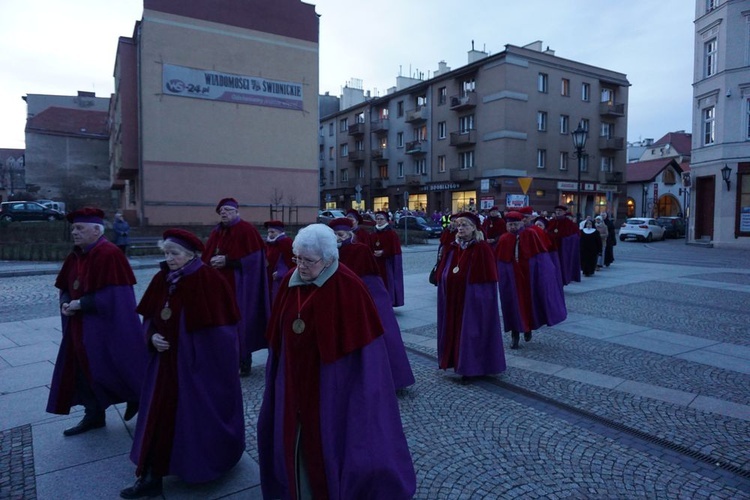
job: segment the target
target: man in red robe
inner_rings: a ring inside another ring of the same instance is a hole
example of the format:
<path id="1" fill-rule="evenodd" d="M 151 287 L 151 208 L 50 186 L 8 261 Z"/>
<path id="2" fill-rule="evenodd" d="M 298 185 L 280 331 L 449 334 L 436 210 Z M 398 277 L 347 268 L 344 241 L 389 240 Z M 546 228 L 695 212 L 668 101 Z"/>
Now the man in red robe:
<path id="1" fill-rule="evenodd" d="M 397 234 L 390 225 L 388 212 L 378 211 L 375 216 L 376 221 L 375 232 L 370 235 L 369 240 L 370 247 L 375 257 L 379 267 L 381 276 L 391 297 L 393 307 L 404 306 L 404 289 L 402 256 L 400 240 Z"/>
<path id="2" fill-rule="evenodd" d="M 266 347 L 264 334 L 270 309 L 270 302 L 266 266 L 265 245 L 261 236 L 254 226 L 241 219 L 238 202 L 233 198 L 224 198 L 217 204 L 216 211 L 222 221 L 212 230 L 201 258 L 204 262 L 219 270 L 228 281 L 234 292 L 241 315 L 241 319 L 238 325 L 240 344 L 240 375 L 249 376 L 252 362 L 252 353 Z"/>
<path id="3" fill-rule="evenodd" d="M 294 267 L 292 248 L 292 239 L 285 234 L 285 226 L 283 222 L 278 220 L 265 221 L 264 226 L 267 230 L 266 245 L 266 251 L 267 269 L 270 297 L 271 303 L 276 295 L 281 282 L 283 278 L 290 269 Z"/>
<path id="4" fill-rule="evenodd" d="M 563 205 L 559 205 L 555 207 L 555 218 L 550 221 L 547 228 L 547 233 L 552 241 L 553 247 L 557 249 L 559 257 L 559 266 L 563 285 L 568 285 L 571 281 L 581 282 L 580 249 L 579 226 L 568 217 L 567 208 Z"/>
<path id="5" fill-rule="evenodd" d="M 507 232 L 505 221 L 500 214 L 499 207 L 493 206 L 489 212 L 489 216 L 483 221 L 482 226 L 483 231 L 484 231 L 487 243 L 494 249 L 495 248 L 500 237 L 503 234 Z"/>
<path id="6" fill-rule="evenodd" d="M 105 409 L 112 404 L 128 402 L 124 420 L 130 420 L 138 410 L 138 405 L 147 359 L 147 353 L 139 333 L 141 322 L 135 310 L 135 297 L 133 286 L 136 281 L 127 259 L 119 248 L 104 238 L 104 214 L 100 209 L 88 207 L 69 214 L 67 218 L 71 225 L 71 234 L 75 247 L 64 263 L 55 283 L 60 292 L 60 304 L 63 334 L 50 388 L 47 412 L 67 415 L 73 405 L 84 405 L 86 414 L 77 425 L 64 431 L 64 435 L 72 436 L 105 426 Z"/>
<path id="7" fill-rule="evenodd" d="M 346 213 L 346 217 L 352 220 L 353 223 L 352 230 L 355 242 L 367 245 L 369 245 L 369 238 L 370 234 L 369 231 L 362 226 L 363 218 L 361 214 L 357 210 L 351 209 Z"/>

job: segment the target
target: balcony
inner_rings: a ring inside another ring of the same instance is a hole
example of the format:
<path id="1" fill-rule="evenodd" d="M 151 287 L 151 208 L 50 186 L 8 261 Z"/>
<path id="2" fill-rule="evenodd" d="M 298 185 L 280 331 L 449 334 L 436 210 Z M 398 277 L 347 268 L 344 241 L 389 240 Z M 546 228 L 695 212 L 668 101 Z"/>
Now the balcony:
<path id="1" fill-rule="evenodd" d="M 475 171 L 475 167 L 471 167 L 469 168 L 456 168 L 450 169 L 450 180 L 453 182 L 468 182 L 474 180 Z"/>
<path id="2" fill-rule="evenodd" d="M 337 183 L 336 187 L 340 188 L 351 187 L 352 187 L 357 183 L 352 180 L 347 179 L 345 180 L 341 179 L 337 181 Z"/>
<path id="3" fill-rule="evenodd" d="M 419 106 L 415 109 L 406 112 L 405 117 L 405 121 L 409 123 L 419 122 L 426 121 L 427 117 L 427 111 L 428 111 L 426 106 Z"/>
<path id="4" fill-rule="evenodd" d="M 425 154 L 428 148 L 428 144 L 426 140 L 422 141 L 421 140 L 417 140 L 406 143 L 405 153 L 412 155 L 421 154 Z"/>
<path id="5" fill-rule="evenodd" d="M 609 172 L 605 173 L 605 182 L 608 183 L 622 183 L 623 181 L 623 173 L 621 172 Z"/>
<path id="6" fill-rule="evenodd" d="M 475 92 L 469 92 L 462 96 L 451 96 L 450 101 L 450 109 L 456 111 L 471 109 L 476 107 L 477 100 Z"/>
<path id="7" fill-rule="evenodd" d="M 371 131 L 374 133 L 386 133 L 389 129 L 389 121 L 386 117 L 386 119 L 376 119 L 371 121 Z"/>
<path id="8" fill-rule="evenodd" d="M 601 102 L 599 112 L 601 116 L 608 116 L 621 117 L 625 115 L 625 104 L 618 104 L 607 102 Z"/>
<path id="9" fill-rule="evenodd" d="M 455 147 L 459 146 L 463 146 L 474 145 L 476 142 L 476 130 L 470 130 L 463 132 L 450 132 L 450 145 Z"/>
<path id="10" fill-rule="evenodd" d="M 365 160 L 365 151 L 357 150 L 353 150 L 355 151 L 350 151 L 348 154 L 348 160 L 351 162 L 361 162 Z"/>
<path id="11" fill-rule="evenodd" d="M 620 137 L 613 137 L 609 138 L 605 137 L 598 137 L 598 149 L 603 150 L 622 150 L 624 147 L 624 138 Z"/>
<path id="12" fill-rule="evenodd" d="M 357 123 L 350 125 L 348 128 L 348 135 L 352 136 L 363 135 L 365 132 L 365 124 L 363 123 Z"/>
<path id="13" fill-rule="evenodd" d="M 406 175 L 405 178 L 405 184 L 408 186 L 417 186 L 421 184 L 422 182 L 422 176 L 418 174 L 415 174 L 411 175 Z"/>
<path id="14" fill-rule="evenodd" d="M 389 179 L 387 178 L 377 178 L 373 179 L 373 185 L 374 189 L 386 189 L 389 185 Z"/>
<path id="15" fill-rule="evenodd" d="M 378 149 L 373 149 L 371 152 L 371 156 L 372 160 L 383 161 L 388 159 L 387 156 L 387 149 L 386 149 L 376 148 Z"/>

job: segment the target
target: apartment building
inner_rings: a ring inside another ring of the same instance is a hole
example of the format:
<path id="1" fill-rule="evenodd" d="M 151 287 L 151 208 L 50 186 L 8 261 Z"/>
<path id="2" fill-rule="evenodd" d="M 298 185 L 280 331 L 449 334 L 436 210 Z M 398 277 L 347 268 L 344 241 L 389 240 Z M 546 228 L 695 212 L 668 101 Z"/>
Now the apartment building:
<path id="1" fill-rule="evenodd" d="M 239 201 L 244 219 L 259 222 L 270 219 L 271 207 L 286 206 L 284 213 L 274 212 L 274 218 L 304 222 L 314 221 L 317 211 L 316 130 L 318 126 L 318 17 L 313 6 L 297 0 L 184 0 L 144 0 L 143 18 L 135 24 L 132 38 L 120 37 L 114 71 L 116 89 L 110 109 L 110 165 L 111 187 L 117 191 L 118 205 L 132 224 L 157 225 L 217 222 L 214 208 L 219 199 L 232 196 Z"/>
<path id="2" fill-rule="evenodd" d="M 529 204 L 541 212 L 563 203 L 585 215 L 608 211 L 625 217 L 625 180 L 628 85 L 627 75 L 559 57 L 538 41 L 523 47 L 506 45 L 504 51 L 491 55 L 471 48 L 466 65 L 452 70 L 443 62 L 428 80 L 417 74 L 399 78 L 395 87 L 382 97 L 363 96 L 363 101 L 321 118 L 319 133 L 320 203 L 327 208 L 396 209 L 403 207 L 427 212 L 448 210 L 486 209 L 494 205 L 511 207 Z M 588 132 L 585 154 L 578 162 L 570 133 L 580 125 Z"/>
<path id="3" fill-rule="evenodd" d="M 691 178 L 691 205 L 688 237 L 691 242 L 723 247 L 750 248 L 750 51 L 750 0 L 696 0 L 695 28 Z"/>

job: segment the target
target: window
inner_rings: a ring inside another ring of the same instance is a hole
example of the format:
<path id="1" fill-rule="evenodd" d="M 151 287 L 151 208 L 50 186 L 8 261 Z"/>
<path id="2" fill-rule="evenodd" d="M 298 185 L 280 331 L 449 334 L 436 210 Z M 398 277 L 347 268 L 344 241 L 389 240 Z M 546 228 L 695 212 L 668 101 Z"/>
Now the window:
<path id="1" fill-rule="evenodd" d="M 559 170 L 564 171 L 568 170 L 568 165 L 569 157 L 568 152 L 562 152 L 560 153 L 559 166 Z"/>
<path id="2" fill-rule="evenodd" d="M 718 3 L 719 0 L 706 0 L 706 12 L 709 12 L 717 7 Z"/>
<path id="3" fill-rule="evenodd" d="M 474 167 L 474 151 L 466 151 L 468 152 L 463 152 L 459 154 L 459 165 L 461 169 L 466 169 Z"/>
<path id="4" fill-rule="evenodd" d="M 603 172 L 610 173 L 613 171 L 614 163 L 614 158 L 611 156 L 602 156 L 601 159 L 601 171 Z"/>
<path id="5" fill-rule="evenodd" d="M 335 150 L 333 146 L 332 146 L 330 147 L 329 148 L 329 159 L 334 159 L 335 155 Z"/>
<path id="6" fill-rule="evenodd" d="M 716 38 L 715 38 L 705 43 L 704 48 L 704 52 L 705 58 L 704 62 L 705 70 L 705 77 L 709 77 L 713 75 L 717 72 L 718 47 L 718 43 Z"/>
<path id="7" fill-rule="evenodd" d="M 542 169 L 546 168 L 546 150 L 544 149 L 538 149 L 537 152 L 537 168 Z"/>
<path id="8" fill-rule="evenodd" d="M 442 105 L 446 104 L 447 100 L 447 88 L 445 87 L 440 87 L 438 90 L 438 105 Z"/>
<path id="9" fill-rule="evenodd" d="M 388 179 L 388 165 L 386 164 L 382 164 L 378 166 L 378 168 L 380 179 Z"/>
<path id="10" fill-rule="evenodd" d="M 465 97 L 471 92 L 475 92 L 476 83 L 474 78 L 470 78 L 463 81 L 461 85 L 461 97 Z"/>
<path id="11" fill-rule="evenodd" d="M 590 100 L 591 87 L 590 84 L 586 83 L 582 83 L 581 90 L 581 100 L 584 101 L 589 102 Z"/>
<path id="12" fill-rule="evenodd" d="M 538 92 L 544 93 L 548 93 L 548 75 L 544 73 L 539 73 L 538 76 Z"/>
<path id="13" fill-rule="evenodd" d="M 537 130 L 540 131 L 546 131 L 547 129 L 547 113 L 542 111 L 539 111 L 537 115 Z"/>
<path id="14" fill-rule="evenodd" d="M 581 119 L 581 120 L 579 123 L 583 130 L 587 131 L 588 133 L 589 129 L 589 125 L 590 125 L 589 119 Z"/>
<path id="15" fill-rule="evenodd" d="M 387 107 L 383 107 L 385 108 L 381 108 L 378 115 L 380 120 L 387 120 L 389 116 L 389 111 Z"/>
<path id="16" fill-rule="evenodd" d="M 364 178 L 364 167 L 360 166 L 358 166 L 356 170 L 356 177 L 362 179 L 360 178 Z"/>
<path id="17" fill-rule="evenodd" d="M 427 127 L 428 126 L 424 125 L 420 127 L 415 127 L 413 130 L 413 140 L 416 141 L 426 141 L 427 139 Z"/>
<path id="18" fill-rule="evenodd" d="M 397 104 L 397 117 L 403 117 L 404 115 L 404 102 L 402 101 L 398 101 Z"/>
<path id="19" fill-rule="evenodd" d="M 568 134 L 569 132 L 569 116 L 567 115 L 560 115 L 560 133 L 563 134 Z"/>
<path id="20" fill-rule="evenodd" d="M 358 151 L 364 151 L 364 140 L 360 140 L 362 139 L 355 141 L 355 150 Z"/>
<path id="21" fill-rule="evenodd" d="M 604 88 L 601 91 L 601 98 L 600 102 L 605 103 L 607 103 L 611 105 L 614 104 L 614 92 L 612 89 Z"/>
<path id="22" fill-rule="evenodd" d="M 561 95 L 564 96 L 569 97 L 570 95 L 570 80 L 565 78 L 564 77 L 561 81 Z"/>
<path id="23" fill-rule="evenodd" d="M 398 132 L 396 138 L 396 145 L 399 149 L 400 148 L 404 147 L 404 137 L 403 132 Z"/>
<path id="24" fill-rule="evenodd" d="M 711 145 L 715 143 L 715 107 L 711 106 L 703 110 L 703 133 L 704 131 L 703 145 Z"/>
<path id="25" fill-rule="evenodd" d="M 365 122 L 365 114 L 363 111 L 355 116 L 355 120 L 357 124 L 364 124 Z"/>
<path id="26" fill-rule="evenodd" d="M 344 118 L 340 120 L 340 132 L 348 132 L 348 118 Z"/>
<path id="27" fill-rule="evenodd" d="M 397 165 L 397 176 L 398 178 L 402 178 L 404 177 L 404 173 L 403 162 L 398 162 Z"/>
<path id="28" fill-rule="evenodd" d="M 378 140 L 378 148 L 382 150 L 386 149 L 387 147 L 387 137 L 380 137 Z"/>
<path id="29" fill-rule="evenodd" d="M 329 171 L 329 178 L 331 183 L 333 183 L 335 179 L 334 170 L 330 170 L 332 171 Z"/>
<path id="30" fill-rule="evenodd" d="M 342 169 L 341 172 L 341 176 L 340 181 L 343 182 L 348 182 L 349 178 L 348 169 Z"/>
<path id="31" fill-rule="evenodd" d="M 600 137 L 610 139 L 614 137 L 614 127 L 615 127 L 614 123 L 602 122 L 600 129 Z"/>
<path id="32" fill-rule="evenodd" d="M 348 143 L 346 143 L 340 145 L 340 156 L 343 157 L 347 157 L 348 155 Z"/>
<path id="33" fill-rule="evenodd" d="M 438 123 L 438 139 L 445 139 L 446 137 L 446 131 L 447 129 L 446 122 L 444 121 Z"/>
<path id="34" fill-rule="evenodd" d="M 320 126 L 319 131 L 319 135 L 320 137 L 324 137 L 324 127 L 322 126 Z"/>
<path id="35" fill-rule="evenodd" d="M 579 163 L 581 171 L 582 172 L 588 172 L 588 164 L 589 156 L 585 154 L 580 158 Z"/>
<path id="36" fill-rule="evenodd" d="M 414 166 L 414 174 L 417 175 L 425 175 L 427 174 L 426 167 L 426 159 L 422 158 L 422 159 L 415 160 L 413 164 Z"/>
<path id="37" fill-rule="evenodd" d="M 333 136 L 334 134 L 334 123 L 332 122 L 330 123 L 329 124 L 329 136 Z"/>
<path id="38" fill-rule="evenodd" d="M 467 133 L 475 128 L 474 125 L 474 114 L 465 116 L 459 118 L 459 132 L 463 134 Z"/>
<path id="39" fill-rule="evenodd" d="M 746 140 L 750 140 L 750 98 L 745 99 L 745 105 L 746 111 L 745 109 L 746 129 L 746 134 L 745 138 Z"/>
<path id="40" fill-rule="evenodd" d="M 415 103 L 416 105 L 416 109 L 420 109 L 425 106 L 427 105 L 427 96 L 428 95 L 424 94 L 416 97 Z"/>
<path id="41" fill-rule="evenodd" d="M 437 157 L 438 168 L 438 172 L 442 173 L 446 171 L 446 157 L 445 155 L 441 155 Z"/>
<path id="42" fill-rule="evenodd" d="M 324 150 L 324 145 L 321 144 L 319 147 L 319 160 L 324 160 L 325 151 Z"/>

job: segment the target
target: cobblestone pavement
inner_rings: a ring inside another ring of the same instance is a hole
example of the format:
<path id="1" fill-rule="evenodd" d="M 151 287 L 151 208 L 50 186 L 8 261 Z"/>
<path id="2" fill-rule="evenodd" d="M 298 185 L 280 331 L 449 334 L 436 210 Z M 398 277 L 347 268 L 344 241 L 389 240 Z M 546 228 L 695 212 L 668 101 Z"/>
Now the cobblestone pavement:
<path id="1" fill-rule="evenodd" d="M 532 498 L 750 498 L 750 415 L 739 418 L 652 396 L 644 388 L 656 386 L 669 395 L 690 394 L 692 398 L 716 399 L 743 408 L 750 404 L 750 371 L 696 362 L 611 341 L 575 334 L 566 321 L 554 328 L 543 328 L 517 351 L 506 351 L 509 369 L 501 375 L 465 382 L 452 373 L 437 370 L 434 323 L 402 330 L 416 380 L 415 385 L 398 393 L 402 419 L 417 473 L 419 499 Z M 747 307 L 750 261 L 742 252 L 719 252 L 687 246 L 679 240 L 651 244 L 619 243 L 615 250 L 618 262 L 581 285 L 571 285 L 566 296 L 570 322 L 582 317 L 642 329 L 654 336 L 688 336 L 696 341 L 723 342 L 742 350 L 750 346 L 750 311 Z M 54 274 L 1 278 L 0 327 L 5 322 L 56 315 Z M 25 491 L 21 498 L 33 498 L 33 463 L 25 427 L 0 432 L 0 498 L 18 498 L 9 492 Z M 619 278 L 617 263 L 662 262 L 667 265 L 675 260 L 689 265 L 716 268 L 715 273 L 705 271 L 618 285 L 608 284 Z M 245 406 L 248 455 L 257 461 L 256 422 L 264 384 L 263 366 L 254 367 L 250 377 L 242 379 Z M 434 246 L 405 253 L 405 274 L 426 276 L 435 259 Z M 138 297 L 143 293 L 155 269 L 136 269 Z M 532 363 L 544 367 L 561 367 L 569 376 L 561 376 L 559 371 L 523 368 Z M 614 389 L 609 379 L 628 381 Z M 603 287 L 581 290 L 592 283 Z"/>

